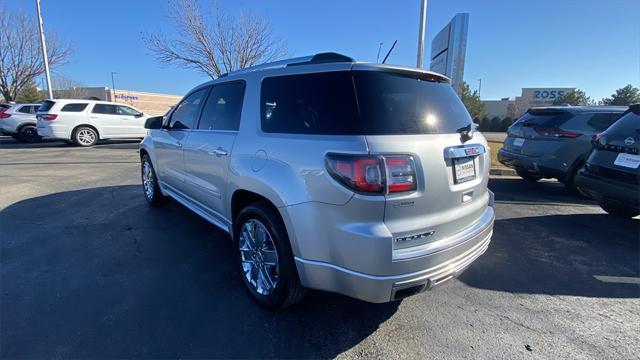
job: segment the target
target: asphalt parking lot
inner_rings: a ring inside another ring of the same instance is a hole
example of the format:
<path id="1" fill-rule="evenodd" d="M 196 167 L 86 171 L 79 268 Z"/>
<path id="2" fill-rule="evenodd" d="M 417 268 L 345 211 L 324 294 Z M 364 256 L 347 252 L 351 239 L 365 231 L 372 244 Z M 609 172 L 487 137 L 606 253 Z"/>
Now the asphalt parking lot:
<path id="1" fill-rule="evenodd" d="M 160 210 L 147 207 L 139 183 L 139 165 L 136 142 L 111 142 L 91 148 L 76 148 L 63 143 L 21 144 L 0 136 L 0 345 L 2 358 L 347 358 L 552 358 L 638 358 L 640 351 L 640 284 L 619 282 L 640 277 L 640 219 L 616 219 L 605 214 L 594 202 L 568 196 L 561 185 L 552 181 L 531 184 L 516 178 L 493 178 L 489 187 L 495 192 L 497 218 L 491 248 L 460 277 L 428 292 L 391 304 L 370 304 L 327 293 L 314 292 L 298 304 L 277 315 L 260 309 L 245 292 L 232 266 L 230 241 L 224 233 L 174 202 Z"/>

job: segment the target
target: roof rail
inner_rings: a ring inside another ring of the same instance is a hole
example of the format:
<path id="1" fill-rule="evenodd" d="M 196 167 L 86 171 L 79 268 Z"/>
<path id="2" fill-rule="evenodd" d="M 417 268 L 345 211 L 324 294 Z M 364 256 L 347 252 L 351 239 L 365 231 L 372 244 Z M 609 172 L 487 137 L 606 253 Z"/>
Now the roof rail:
<path id="1" fill-rule="evenodd" d="M 283 68 L 289 66 L 313 64 L 339 62 L 355 62 L 353 58 L 343 55 L 331 52 L 321 53 L 313 55 L 281 60 L 257 65 L 241 69 L 224 74 L 219 77 L 221 77 L 252 72 L 254 71 L 279 68 Z"/>

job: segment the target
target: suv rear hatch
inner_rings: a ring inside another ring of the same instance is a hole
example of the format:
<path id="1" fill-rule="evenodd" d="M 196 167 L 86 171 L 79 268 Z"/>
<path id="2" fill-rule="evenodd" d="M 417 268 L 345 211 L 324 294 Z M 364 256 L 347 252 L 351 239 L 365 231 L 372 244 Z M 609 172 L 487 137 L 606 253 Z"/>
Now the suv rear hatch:
<path id="1" fill-rule="evenodd" d="M 536 157 L 541 156 L 553 149 L 557 148 L 557 143 L 580 136 L 581 134 L 569 131 L 563 130 L 561 126 L 575 115 L 570 112 L 565 110 L 552 108 L 554 109 L 531 109 L 521 116 L 508 130 L 508 136 L 505 140 L 504 145 L 504 149 L 511 152 Z"/>
<path id="2" fill-rule="evenodd" d="M 478 132 L 470 139 L 464 135 L 470 133 L 472 121 L 466 109 L 450 85 L 443 79 L 430 74 L 414 71 L 354 71 L 353 75 L 361 121 L 370 154 L 393 154 L 414 156 L 418 190 L 385 194 L 386 200 L 384 222 L 394 235 L 394 259 L 408 258 L 415 247 L 445 238 L 462 231 L 480 219 L 485 212 L 490 197 L 487 189 L 489 158 L 485 153 L 486 141 Z M 358 64 L 353 69 L 358 70 Z"/>

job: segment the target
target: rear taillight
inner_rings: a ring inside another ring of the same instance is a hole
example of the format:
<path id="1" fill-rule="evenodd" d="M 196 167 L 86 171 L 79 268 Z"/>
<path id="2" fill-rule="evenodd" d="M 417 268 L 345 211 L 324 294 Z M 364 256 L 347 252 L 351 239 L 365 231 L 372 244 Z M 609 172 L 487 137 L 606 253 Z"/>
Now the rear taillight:
<path id="1" fill-rule="evenodd" d="M 385 163 L 387 170 L 387 184 L 389 193 L 411 191 L 415 191 L 417 187 L 416 182 L 416 177 L 415 164 L 413 158 L 410 156 L 390 156 L 388 157 L 384 157 Z"/>
<path id="2" fill-rule="evenodd" d="M 354 155 L 346 154 L 328 154 L 326 158 L 326 167 L 330 175 L 335 179 L 347 187 L 359 193 L 376 194 L 393 193 L 411 191 L 415 191 L 417 187 L 416 182 L 415 164 L 411 156 L 397 155 L 387 156 Z"/>
<path id="3" fill-rule="evenodd" d="M 38 115 L 39 118 L 43 120 L 52 121 L 56 119 L 57 117 L 57 115 L 53 114 L 45 114 L 43 115 Z"/>
<path id="4" fill-rule="evenodd" d="M 582 134 L 570 131 L 563 130 L 559 128 L 555 127 L 535 127 L 532 129 L 542 136 L 562 138 L 575 138 L 581 136 Z"/>
<path id="5" fill-rule="evenodd" d="M 4 112 L 0 112 L 0 118 L 3 119 L 9 118 L 11 115 Z"/>

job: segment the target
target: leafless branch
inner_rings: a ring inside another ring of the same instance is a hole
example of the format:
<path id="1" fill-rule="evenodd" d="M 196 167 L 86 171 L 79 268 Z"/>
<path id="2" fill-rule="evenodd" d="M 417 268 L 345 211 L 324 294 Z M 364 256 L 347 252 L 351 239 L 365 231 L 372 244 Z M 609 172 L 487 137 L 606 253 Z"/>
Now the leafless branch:
<path id="1" fill-rule="evenodd" d="M 0 50 L 0 92 L 6 101 L 13 101 L 24 87 L 34 82 L 36 78 L 44 73 L 44 66 L 41 51 L 36 17 L 29 17 L 20 11 L 10 11 L 0 5 Z M 50 67 L 53 68 L 66 62 L 73 50 L 69 44 L 61 44 L 55 35 L 50 33 L 47 38 L 47 50 Z"/>
<path id="2" fill-rule="evenodd" d="M 276 38 L 270 24 L 263 16 L 242 14 L 237 18 L 228 15 L 217 6 L 203 11 L 197 0 L 171 0 L 169 19 L 175 30 L 175 36 L 167 37 L 159 33 L 142 35 L 147 48 L 154 54 L 157 61 L 166 64 L 173 64 L 188 68 L 192 68 L 204 73 L 214 79 L 224 73 L 281 58 L 287 55 L 287 50 L 284 42 Z"/>

